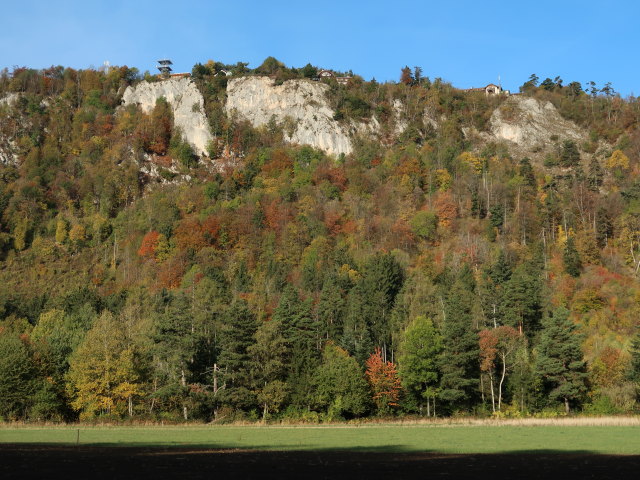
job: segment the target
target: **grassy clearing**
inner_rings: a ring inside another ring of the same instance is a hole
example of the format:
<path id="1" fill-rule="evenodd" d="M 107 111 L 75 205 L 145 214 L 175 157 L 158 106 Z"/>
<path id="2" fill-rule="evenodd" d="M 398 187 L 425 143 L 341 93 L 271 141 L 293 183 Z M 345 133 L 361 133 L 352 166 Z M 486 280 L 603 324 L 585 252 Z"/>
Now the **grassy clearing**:
<path id="1" fill-rule="evenodd" d="M 99 426 L 19 427 L 5 426 L 0 429 L 0 443 L 30 443 L 75 444 L 79 433 L 80 445 L 141 446 L 156 446 L 160 447 L 185 446 L 228 449 L 283 450 L 343 450 L 406 452 L 477 453 L 555 452 L 560 453 L 577 452 L 611 454 L 640 454 L 640 427 L 638 422 L 630 421 L 625 424 L 592 424 L 562 421 L 541 423 L 519 421 L 521 423 L 505 422 L 456 424 L 443 422 L 419 424 L 300 426 L 197 426 L 145 427 Z"/>

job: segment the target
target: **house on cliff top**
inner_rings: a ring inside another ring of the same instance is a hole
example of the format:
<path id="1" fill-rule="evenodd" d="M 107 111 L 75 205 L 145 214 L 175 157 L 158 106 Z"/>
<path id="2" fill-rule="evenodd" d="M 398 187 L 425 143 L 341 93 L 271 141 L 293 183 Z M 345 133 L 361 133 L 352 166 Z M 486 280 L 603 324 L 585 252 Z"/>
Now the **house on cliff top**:
<path id="1" fill-rule="evenodd" d="M 330 70 L 323 69 L 323 70 L 318 71 L 317 77 L 314 78 L 314 80 L 328 79 L 333 78 L 341 85 L 348 85 L 348 84 L 352 77 L 350 76 L 336 76 L 334 72 Z"/>
<path id="2" fill-rule="evenodd" d="M 503 90 L 500 85 L 496 85 L 491 83 L 484 87 L 466 89 L 465 91 L 469 92 L 480 91 L 484 91 L 486 96 L 491 96 L 503 94 L 504 95 L 510 95 L 510 90 Z"/>

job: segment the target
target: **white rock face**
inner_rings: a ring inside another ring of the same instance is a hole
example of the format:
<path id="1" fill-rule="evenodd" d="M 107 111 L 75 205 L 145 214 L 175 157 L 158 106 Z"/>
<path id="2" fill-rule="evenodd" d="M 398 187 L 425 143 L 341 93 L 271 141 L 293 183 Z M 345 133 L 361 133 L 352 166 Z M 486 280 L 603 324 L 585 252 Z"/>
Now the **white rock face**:
<path id="1" fill-rule="evenodd" d="M 585 133 L 576 125 L 560 116 L 556 108 L 549 102 L 542 102 L 531 97 L 511 96 L 498 108 L 494 111 L 490 119 L 490 133 L 499 140 L 506 140 L 518 144 L 519 148 L 531 149 L 548 144 L 551 136 L 555 135 L 561 140 L 569 139 L 579 141 L 585 137 Z"/>
<path id="2" fill-rule="evenodd" d="M 394 133 L 397 136 L 401 135 L 408 127 L 408 123 L 405 118 L 405 109 L 403 103 L 399 99 L 395 99 L 392 104 L 395 124 Z"/>
<path id="3" fill-rule="evenodd" d="M 285 122 L 289 117 L 294 123 L 295 127 L 289 136 L 285 132 L 287 142 L 314 146 L 332 155 L 349 154 L 353 148 L 351 140 L 344 128 L 332 118 L 334 114 L 325 97 L 328 86 L 322 83 L 303 80 L 291 80 L 276 86 L 269 77 L 250 77 L 234 78 L 228 83 L 226 108 L 228 116 L 236 113 L 249 121 L 255 127 L 267 124 L 273 116 L 278 123 Z M 359 125 L 353 125 L 357 131 Z"/>
<path id="4" fill-rule="evenodd" d="M 17 150 L 15 143 L 12 139 L 6 137 L 0 134 L 0 165 L 17 165 L 19 160 L 18 155 L 15 153 Z M 0 99 L 0 107 L 10 107 L 14 105 L 19 98 L 19 94 L 15 93 L 10 93 Z"/>
<path id="5" fill-rule="evenodd" d="M 10 93 L 5 96 L 1 98 L 0 99 L 0 106 L 4 105 L 9 106 L 11 106 L 15 104 L 19 97 L 19 93 Z"/>
<path id="6" fill-rule="evenodd" d="M 11 140 L 0 138 L 0 165 L 17 165 L 19 162 L 19 156 L 15 153 L 17 150 L 15 143 Z"/>
<path id="7" fill-rule="evenodd" d="M 174 126 L 180 128 L 186 141 L 191 144 L 198 155 L 206 155 L 208 143 L 213 139 L 204 111 L 204 99 L 194 83 L 188 78 L 181 77 L 168 79 L 157 82 L 142 82 L 134 87 L 128 86 L 123 95 L 123 105 L 139 104 L 144 112 L 148 113 L 153 109 L 158 98 L 164 97 L 173 109 Z"/>

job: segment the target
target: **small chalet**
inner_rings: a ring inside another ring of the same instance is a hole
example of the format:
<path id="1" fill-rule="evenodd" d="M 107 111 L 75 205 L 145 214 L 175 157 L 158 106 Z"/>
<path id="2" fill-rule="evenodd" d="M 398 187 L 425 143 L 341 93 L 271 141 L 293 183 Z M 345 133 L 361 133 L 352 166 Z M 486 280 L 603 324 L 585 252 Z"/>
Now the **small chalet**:
<path id="1" fill-rule="evenodd" d="M 319 70 L 317 76 L 320 79 L 324 79 L 335 78 L 335 75 L 333 71 L 329 70 Z"/>
<path id="2" fill-rule="evenodd" d="M 464 91 L 472 92 L 479 91 L 484 91 L 485 95 L 488 96 L 500 95 L 501 94 L 508 95 L 511 93 L 507 90 L 503 90 L 501 86 L 493 84 L 488 84 L 487 86 L 478 88 L 471 88 Z"/>

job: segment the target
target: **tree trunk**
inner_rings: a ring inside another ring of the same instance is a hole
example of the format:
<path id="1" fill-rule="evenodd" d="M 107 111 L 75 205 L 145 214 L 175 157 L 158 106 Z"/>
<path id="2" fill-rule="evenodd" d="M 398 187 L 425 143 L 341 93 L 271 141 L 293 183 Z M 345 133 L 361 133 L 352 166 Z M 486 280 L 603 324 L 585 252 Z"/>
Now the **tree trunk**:
<path id="1" fill-rule="evenodd" d="M 495 399 L 493 376 L 491 373 L 489 373 L 490 385 L 491 398 L 492 406 L 492 412 L 494 413 L 496 412 Z"/>
<path id="2" fill-rule="evenodd" d="M 498 394 L 498 411 L 502 411 L 501 410 L 502 388 L 504 380 L 506 376 L 506 355 L 502 354 L 502 369 L 501 378 L 499 383 Z"/>
<path id="3" fill-rule="evenodd" d="M 564 397 L 565 409 L 566 414 L 568 415 L 570 412 L 569 399 L 566 397 Z"/>
<path id="4" fill-rule="evenodd" d="M 182 387 L 186 387 L 186 377 L 184 369 L 181 369 L 181 383 Z M 183 416 L 185 420 L 188 420 L 188 410 L 186 405 L 183 405 Z"/>

